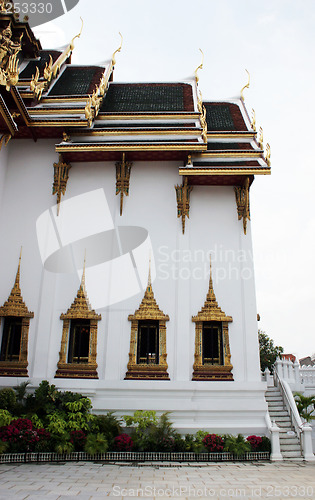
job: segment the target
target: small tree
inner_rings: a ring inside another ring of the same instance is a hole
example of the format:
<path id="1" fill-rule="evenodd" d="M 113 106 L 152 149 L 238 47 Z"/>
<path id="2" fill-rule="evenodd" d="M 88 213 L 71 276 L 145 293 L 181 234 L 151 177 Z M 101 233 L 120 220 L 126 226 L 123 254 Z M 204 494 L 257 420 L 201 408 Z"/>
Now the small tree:
<path id="1" fill-rule="evenodd" d="M 284 351 L 283 347 L 274 345 L 274 341 L 268 337 L 266 333 L 258 329 L 258 334 L 260 350 L 260 360 L 261 370 L 264 371 L 268 367 L 271 373 L 273 372 L 273 366 L 277 358 L 281 356 Z"/>

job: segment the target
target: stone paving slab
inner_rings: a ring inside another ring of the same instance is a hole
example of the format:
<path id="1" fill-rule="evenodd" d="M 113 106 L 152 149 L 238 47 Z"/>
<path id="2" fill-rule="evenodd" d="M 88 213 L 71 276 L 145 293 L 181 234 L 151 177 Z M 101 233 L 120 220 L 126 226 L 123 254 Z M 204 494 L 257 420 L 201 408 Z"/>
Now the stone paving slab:
<path id="1" fill-rule="evenodd" d="M 261 498 L 283 500 L 289 498 L 315 500 L 315 462 L 256 463 L 224 463 L 198 464 L 194 463 L 177 465 L 163 463 L 117 464 L 82 462 L 75 463 L 22 464 L 0 464 L 0 500 L 99 500 L 109 498 L 128 500 L 135 497 L 156 500 L 162 500 L 172 498 L 210 500 L 223 500 L 227 499 L 254 500 Z"/>

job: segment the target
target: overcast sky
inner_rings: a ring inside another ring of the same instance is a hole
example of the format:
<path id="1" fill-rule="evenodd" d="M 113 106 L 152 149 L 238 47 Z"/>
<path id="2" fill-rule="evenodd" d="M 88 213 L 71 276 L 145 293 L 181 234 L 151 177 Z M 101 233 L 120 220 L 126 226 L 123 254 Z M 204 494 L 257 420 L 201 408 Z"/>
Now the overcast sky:
<path id="1" fill-rule="evenodd" d="M 287 351 L 302 357 L 315 352 L 315 274 L 314 270 L 315 246 L 314 188 L 315 174 L 315 161 L 312 146 L 314 142 L 315 4 L 314 0 L 255 0 L 161 0 L 157 1 L 147 0 L 82 0 L 69 14 L 35 29 L 45 48 L 55 48 L 68 42 L 80 29 L 80 15 L 85 22 L 81 39 L 77 41 L 72 63 L 97 64 L 109 59 L 120 42 L 119 31 L 123 34 L 124 42 L 122 52 L 118 54 L 114 81 L 179 81 L 191 76 L 200 62 L 199 47 L 204 51 L 205 58 L 199 84 L 204 99 L 226 99 L 240 95 L 240 89 L 246 82 L 245 67 L 252 76 L 250 89 L 245 91 L 245 102 L 250 112 L 253 106 L 256 112 L 257 125 L 263 127 L 265 141 L 271 144 L 272 176 L 257 176 L 251 190 L 251 211 L 257 294 L 257 305 L 261 318 L 259 327 Z"/>

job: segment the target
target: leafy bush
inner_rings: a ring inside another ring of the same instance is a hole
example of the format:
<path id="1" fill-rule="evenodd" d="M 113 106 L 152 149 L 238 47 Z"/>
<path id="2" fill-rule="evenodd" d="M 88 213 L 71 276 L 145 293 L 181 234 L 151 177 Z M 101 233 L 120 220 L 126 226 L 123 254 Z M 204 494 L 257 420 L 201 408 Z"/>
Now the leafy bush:
<path id="1" fill-rule="evenodd" d="M 261 438 L 262 440 L 260 444 L 258 446 L 257 451 L 260 452 L 271 452 L 271 442 L 269 438 L 265 436 L 262 436 Z"/>
<path id="2" fill-rule="evenodd" d="M 66 418 L 66 426 L 69 431 L 76 430 L 89 430 L 89 424 L 95 417 L 88 412 L 92 406 L 90 399 L 81 397 L 80 400 L 65 403 L 66 411 L 67 411 Z"/>
<path id="3" fill-rule="evenodd" d="M 14 418 L 10 413 L 8 410 L 0 410 L 0 427 L 2 427 L 10 424 L 13 419 L 14 421 Z"/>
<path id="4" fill-rule="evenodd" d="M 8 443 L 0 440 L 0 454 L 1 454 L 7 451 L 8 445 Z"/>
<path id="5" fill-rule="evenodd" d="M 121 420 L 119 417 L 115 416 L 113 412 L 109 412 L 105 415 L 99 415 L 95 416 L 91 424 L 91 431 L 100 432 L 104 434 L 108 442 L 110 447 L 112 447 L 114 443 L 114 438 L 118 436 L 121 432 L 122 428 L 121 427 Z"/>
<path id="6" fill-rule="evenodd" d="M 223 452 L 224 446 L 224 441 L 222 437 L 218 435 L 214 434 L 207 434 L 203 439 L 202 441 L 205 447 L 208 452 Z"/>
<path id="7" fill-rule="evenodd" d="M 296 405 L 300 415 L 306 422 L 310 422 L 311 420 L 315 419 L 315 415 L 313 415 L 315 410 L 315 396 L 305 396 L 301 393 L 296 393 L 294 394 Z"/>
<path id="8" fill-rule="evenodd" d="M 123 433 L 114 438 L 114 449 L 117 451 L 122 451 L 127 452 L 132 451 L 133 446 L 133 442 L 129 435 L 125 433 Z"/>
<path id="9" fill-rule="evenodd" d="M 230 452 L 231 453 L 236 456 L 241 456 L 251 451 L 251 446 L 249 442 L 245 440 L 244 436 L 240 434 L 236 435 L 238 436 L 229 435 L 225 436 L 224 443 L 224 451 Z"/>
<path id="10" fill-rule="evenodd" d="M 4 388 L 0 390 L 0 409 L 6 410 L 12 413 L 14 413 L 14 411 L 16 403 L 16 395 L 13 389 L 11 388 Z"/>
<path id="11" fill-rule="evenodd" d="M 91 455 L 94 455 L 100 453 L 104 453 L 106 452 L 108 448 L 108 444 L 104 434 L 100 433 L 96 433 L 98 434 L 88 434 L 84 448 L 85 452 Z"/>

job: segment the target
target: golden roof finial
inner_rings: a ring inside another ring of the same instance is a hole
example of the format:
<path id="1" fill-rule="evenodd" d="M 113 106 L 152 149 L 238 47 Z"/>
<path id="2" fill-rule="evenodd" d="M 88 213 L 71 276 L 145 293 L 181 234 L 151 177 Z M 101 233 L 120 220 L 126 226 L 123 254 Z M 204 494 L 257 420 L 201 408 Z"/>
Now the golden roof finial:
<path id="1" fill-rule="evenodd" d="M 86 269 L 86 249 L 84 255 L 84 260 L 82 276 L 81 281 L 80 287 L 85 293 L 86 289 L 85 279 Z"/>
<path id="2" fill-rule="evenodd" d="M 199 69 L 203 69 L 204 55 L 202 50 L 200 49 L 199 49 L 202 55 L 202 60 L 200 65 L 196 68 L 195 72 L 195 76 L 196 84 L 198 84 L 199 79 L 198 75 L 198 71 Z"/>
<path id="3" fill-rule="evenodd" d="M 120 32 L 119 33 L 119 34 L 121 38 L 121 42 L 119 47 L 114 52 L 112 56 L 112 65 L 115 66 L 116 62 L 116 60 L 115 55 L 119 52 L 121 51 L 123 40 L 123 38 Z"/>
<path id="4" fill-rule="evenodd" d="M 152 287 L 151 272 L 151 252 L 150 250 L 149 257 L 149 265 L 148 280 L 148 284 L 147 286 L 151 288 Z"/>
<path id="5" fill-rule="evenodd" d="M 76 38 L 80 38 L 80 37 L 82 33 L 84 23 L 82 17 L 80 17 L 81 21 L 81 28 L 79 34 L 78 34 L 75 36 L 73 38 L 70 43 L 70 46 L 71 52 L 74 48 L 74 41 Z"/>
<path id="6" fill-rule="evenodd" d="M 210 273 L 209 284 L 209 288 L 207 296 L 207 300 L 213 300 L 215 301 L 216 299 L 213 286 L 212 271 L 212 266 L 211 253 L 210 256 Z"/>
<path id="7" fill-rule="evenodd" d="M 21 263 L 22 251 L 22 247 L 21 245 L 19 260 L 18 267 L 16 275 L 14 288 L 17 287 L 19 288 L 20 286 L 20 273 Z"/>
<path id="8" fill-rule="evenodd" d="M 248 81 L 242 88 L 240 94 L 241 94 L 241 98 L 244 102 L 244 95 L 243 90 L 244 92 L 245 88 L 249 88 L 250 84 L 250 75 L 247 69 L 244 70 L 247 72 L 248 77 Z"/>

